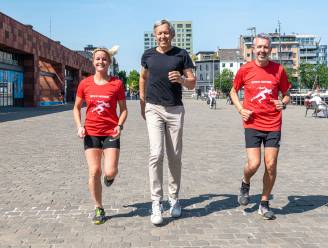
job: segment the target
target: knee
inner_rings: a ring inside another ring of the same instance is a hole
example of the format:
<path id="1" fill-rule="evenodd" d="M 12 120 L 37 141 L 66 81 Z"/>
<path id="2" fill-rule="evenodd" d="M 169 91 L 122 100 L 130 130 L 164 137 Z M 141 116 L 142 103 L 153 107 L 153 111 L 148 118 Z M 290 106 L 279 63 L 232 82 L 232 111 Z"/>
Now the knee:
<path id="1" fill-rule="evenodd" d="M 111 178 L 115 178 L 118 173 L 118 168 L 110 168 L 105 174 L 106 177 Z"/>
<path id="2" fill-rule="evenodd" d="M 247 166 L 249 170 L 255 171 L 259 168 L 260 164 L 260 160 L 248 160 L 248 166 Z"/>
<path id="3" fill-rule="evenodd" d="M 149 157 L 150 164 L 156 164 L 163 161 L 164 157 L 164 155 L 165 154 L 156 152 L 150 154 L 150 159 Z"/>
<path id="4" fill-rule="evenodd" d="M 89 179 L 91 179 L 100 178 L 102 173 L 101 168 L 98 168 L 94 169 L 90 169 L 89 172 Z"/>
<path id="5" fill-rule="evenodd" d="M 267 160 L 265 161 L 266 169 L 267 173 L 270 175 L 276 175 L 276 160 Z"/>

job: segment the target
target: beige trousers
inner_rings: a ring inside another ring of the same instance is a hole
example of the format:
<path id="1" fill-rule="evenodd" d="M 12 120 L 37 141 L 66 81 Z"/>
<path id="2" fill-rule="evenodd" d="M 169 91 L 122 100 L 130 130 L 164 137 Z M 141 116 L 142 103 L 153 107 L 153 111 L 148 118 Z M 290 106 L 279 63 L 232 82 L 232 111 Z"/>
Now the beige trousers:
<path id="1" fill-rule="evenodd" d="M 163 169 L 164 147 L 164 141 L 165 144 L 168 162 L 168 192 L 170 197 L 174 198 L 178 198 L 180 188 L 181 176 L 181 170 L 182 140 L 184 117 L 185 111 L 183 106 L 172 106 L 164 107 L 164 106 L 147 103 L 145 109 L 146 120 L 149 136 L 150 147 L 149 168 L 151 199 L 159 201 L 163 200 Z"/>

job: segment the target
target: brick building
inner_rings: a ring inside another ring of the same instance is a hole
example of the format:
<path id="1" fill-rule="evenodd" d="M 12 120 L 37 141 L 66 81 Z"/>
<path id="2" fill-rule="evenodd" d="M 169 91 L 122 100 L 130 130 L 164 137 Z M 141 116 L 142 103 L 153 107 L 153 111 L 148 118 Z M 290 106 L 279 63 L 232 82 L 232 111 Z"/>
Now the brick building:
<path id="1" fill-rule="evenodd" d="M 78 83 L 83 77 L 90 75 L 94 72 L 92 62 L 79 54 L 63 46 L 59 42 L 52 40 L 45 36 L 35 31 L 31 25 L 25 25 L 0 12 L 0 106 L 42 106 L 58 104 L 64 101 L 73 102 Z"/>

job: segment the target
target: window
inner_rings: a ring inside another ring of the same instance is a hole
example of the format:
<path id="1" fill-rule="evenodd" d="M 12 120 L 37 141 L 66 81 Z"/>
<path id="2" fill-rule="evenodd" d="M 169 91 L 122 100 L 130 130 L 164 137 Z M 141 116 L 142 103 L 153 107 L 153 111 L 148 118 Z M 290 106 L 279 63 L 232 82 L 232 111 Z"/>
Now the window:
<path id="1" fill-rule="evenodd" d="M 233 67 L 233 63 L 230 63 L 230 68 Z"/>
<path id="2" fill-rule="evenodd" d="M 191 28 L 191 24 L 186 24 L 186 28 Z"/>
<path id="3" fill-rule="evenodd" d="M 246 53 L 248 54 L 245 56 L 250 57 L 250 53 Z"/>
<path id="4" fill-rule="evenodd" d="M 206 71 L 208 71 L 208 64 L 206 64 Z"/>
<path id="5" fill-rule="evenodd" d="M 183 28 L 183 24 L 177 24 L 177 28 Z"/>
<path id="6" fill-rule="evenodd" d="M 225 67 L 225 63 L 222 63 L 222 67 L 224 68 Z"/>
<path id="7" fill-rule="evenodd" d="M 202 82 L 203 80 L 203 75 L 201 74 L 200 73 L 199 77 Z"/>

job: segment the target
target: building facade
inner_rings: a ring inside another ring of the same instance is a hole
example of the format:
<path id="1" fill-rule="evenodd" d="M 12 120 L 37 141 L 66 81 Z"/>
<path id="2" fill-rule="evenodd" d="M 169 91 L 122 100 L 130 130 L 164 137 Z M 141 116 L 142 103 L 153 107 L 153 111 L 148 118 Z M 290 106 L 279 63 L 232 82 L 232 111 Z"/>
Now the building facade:
<path id="1" fill-rule="evenodd" d="M 175 30 L 175 37 L 172 41 L 172 45 L 187 50 L 188 53 L 191 54 L 193 53 L 193 41 L 192 26 L 192 22 L 190 21 L 170 21 L 173 26 Z M 144 34 L 144 50 L 146 50 L 157 46 L 156 40 L 154 36 L 153 31 L 145 31 Z"/>
<path id="2" fill-rule="evenodd" d="M 271 47 L 272 45 L 271 58 L 272 60 L 285 66 L 285 67 L 293 69 L 294 76 L 297 76 L 297 70 L 300 64 L 299 57 L 299 43 L 296 38 L 296 35 L 292 34 L 292 35 L 284 35 L 276 33 L 269 33 L 269 38 L 270 36 L 272 42 Z M 240 36 L 240 47 L 241 53 L 245 60 L 248 62 L 254 59 L 253 54 L 252 44 L 253 40 L 253 36 L 247 35 L 245 36 Z"/>
<path id="3" fill-rule="evenodd" d="M 61 45 L 60 42 L 52 40 L 45 36 L 35 31 L 31 25 L 25 25 L 0 12 L 0 106 L 37 106 L 58 104 L 67 101 L 74 101 L 75 96 L 78 83 L 84 77 L 92 74 L 94 70 L 92 62 L 79 54 Z"/>
<path id="4" fill-rule="evenodd" d="M 197 53 L 196 53 L 194 57 L 195 59 L 195 69 L 196 81 L 196 85 L 195 89 L 201 89 L 201 92 L 206 93 L 210 90 L 210 88 L 214 87 L 214 81 L 216 76 L 220 71 L 220 61 L 214 51 L 201 51 Z"/>
<path id="5" fill-rule="evenodd" d="M 245 62 L 244 59 L 241 54 L 240 49 L 219 49 L 217 52 L 217 57 L 219 58 L 220 62 L 220 72 L 221 74 L 224 69 L 227 69 L 233 72 L 234 76 L 235 76 L 237 72 L 240 68 Z"/>
<path id="6" fill-rule="evenodd" d="M 327 45 L 320 45 L 320 37 L 310 34 L 290 34 L 268 33 L 272 41 L 272 47 L 271 58 L 272 60 L 281 64 L 288 68 L 292 69 L 293 75 L 298 78 L 298 69 L 301 64 L 322 64 L 327 65 Z M 252 48 L 252 41 L 254 36 L 248 35 L 242 36 L 241 34 L 240 39 L 240 48 L 243 56 L 246 61 L 250 61 L 253 59 Z"/>

